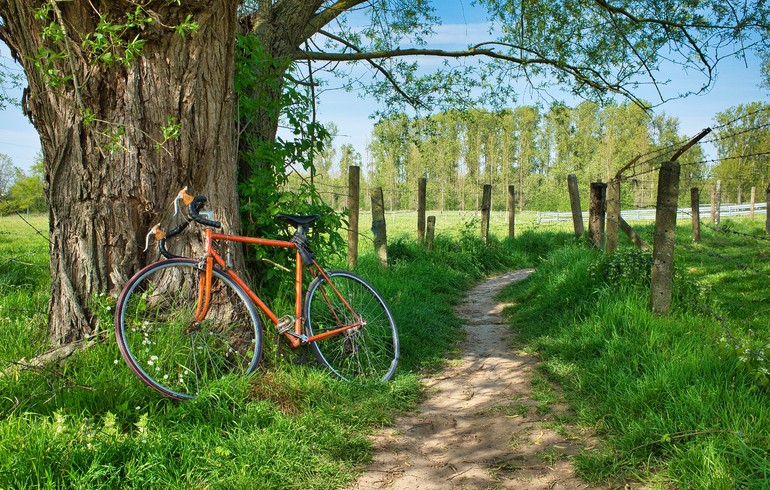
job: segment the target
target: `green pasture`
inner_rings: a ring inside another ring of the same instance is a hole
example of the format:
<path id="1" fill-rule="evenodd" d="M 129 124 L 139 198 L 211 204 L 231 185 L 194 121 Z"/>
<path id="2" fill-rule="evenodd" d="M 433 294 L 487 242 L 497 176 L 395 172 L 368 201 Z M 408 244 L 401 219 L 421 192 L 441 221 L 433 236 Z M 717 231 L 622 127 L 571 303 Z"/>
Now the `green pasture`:
<path id="1" fill-rule="evenodd" d="M 416 213 L 389 214 L 390 266 L 385 270 L 375 262 L 368 239 L 360 240 L 361 256 L 356 272 L 374 283 L 392 307 L 401 335 L 403 357 L 395 381 L 362 386 L 336 381 L 314 363 L 298 365 L 277 358 L 273 335 L 267 335 L 264 363 L 253 377 L 225 379 L 191 402 L 172 402 L 143 385 L 122 361 L 111 330 L 114 299 L 105 294 L 91 298 L 106 329 L 103 341 L 59 364 L 31 369 L 25 362 L 45 350 L 49 276 L 45 217 L 0 217 L 0 488 L 198 488 L 343 489 L 372 457 L 367 435 L 415 405 L 423 395 L 419 376 L 437 370 L 454 355 L 462 330 L 452 308 L 465 291 L 485 276 L 504 270 L 535 266 L 538 272 L 503 292 L 515 337 L 512 349 L 526 349 L 542 358 L 536 389 L 548 383 L 568 400 L 575 415 L 553 419 L 554 426 L 577 426 L 600 441 L 574 457 L 580 476 L 597 485 L 615 487 L 641 482 L 650 488 L 770 488 L 770 394 L 767 383 L 770 310 L 765 305 L 770 276 L 762 222 L 726 221 L 720 229 L 703 228 L 701 244 L 692 243 L 689 222 L 681 223 L 677 240 L 674 310 L 666 317 L 654 317 L 647 310 L 650 255 L 636 252 L 623 237 L 619 252 L 610 258 L 572 236 L 571 223 L 538 223 L 536 215 L 519 214 L 516 239 L 507 240 L 507 215 L 492 215 L 490 243 L 480 242 L 480 215 L 438 212 L 435 249 L 429 252 L 415 242 Z M 640 224 L 637 231 L 652 244 L 652 226 Z M 367 219 L 362 211 L 361 235 L 369 236 Z"/>

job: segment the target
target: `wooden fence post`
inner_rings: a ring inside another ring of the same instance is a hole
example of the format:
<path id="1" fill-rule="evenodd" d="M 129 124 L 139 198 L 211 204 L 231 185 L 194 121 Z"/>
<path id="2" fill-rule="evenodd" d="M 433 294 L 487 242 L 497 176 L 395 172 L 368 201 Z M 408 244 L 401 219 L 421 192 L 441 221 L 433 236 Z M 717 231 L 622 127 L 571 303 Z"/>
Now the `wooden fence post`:
<path id="1" fill-rule="evenodd" d="M 581 237 L 584 233 L 584 228 L 582 216 L 582 212 L 579 194 L 578 183 L 577 178 L 575 174 L 570 174 L 568 177 L 568 187 L 574 228 L 576 237 Z"/>
<path id="2" fill-rule="evenodd" d="M 715 210 L 715 214 L 714 223 L 717 227 L 720 223 L 721 217 L 721 180 L 717 180 L 716 185 L 715 198 L 716 196 Z"/>
<path id="3" fill-rule="evenodd" d="M 680 170 L 679 164 L 675 162 L 666 162 L 661 167 L 659 177 L 654 238 L 650 301 L 650 307 L 652 312 L 659 315 L 665 315 L 669 312 L 671 304 L 673 281 L 673 265 L 676 228 L 677 206 Z"/>
<path id="4" fill-rule="evenodd" d="M 489 229 L 491 209 L 492 188 L 491 184 L 485 184 L 483 187 L 483 193 L 481 207 L 481 236 L 484 243 L 487 243 L 489 234 Z"/>
<path id="5" fill-rule="evenodd" d="M 508 185 L 508 199 L 507 197 L 508 205 L 508 236 L 512 239 L 515 235 L 515 189 L 514 185 Z"/>
<path id="6" fill-rule="evenodd" d="M 750 212 L 750 220 L 753 221 L 754 219 L 755 210 L 756 198 L 756 187 L 751 187 L 751 191 Z"/>
<path id="7" fill-rule="evenodd" d="M 766 201 L 767 205 L 766 210 L 766 215 L 765 232 L 770 235 L 770 184 L 766 189 Z"/>
<path id="8" fill-rule="evenodd" d="M 433 250 L 433 245 L 435 232 L 436 216 L 427 216 L 427 224 L 425 242 L 425 247 L 429 250 Z"/>
<path id="9" fill-rule="evenodd" d="M 590 188 L 589 221 L 589 237 L 594 245 L 598 248 L 602 249 L 604 242 L 605 215 L 606 207 L 606 194 L 607 184 L 600 181 L 591 183 Z"/>
<path id="10" fill-rule="evenodd" d="M 387 239 L 383 191 L 381 187 L 371 188 L 372 216 L 372 230 L 374 237 L 374 245 L 375 251 L 380 263 L 383 267 L 387 267 L 388 256 L 387 249 Z"/>
<path id="11" fill-rule="evenodd" d="M 693 242 L 700 242 L 700 218 L 699 189 L 695 187 L 691 188 L 691 206 L 692 228 L 692 238 Z"/>
<path id="12" fill-rule="evenodd" d="M 349 166 L 348 199 L 349 218 L 348 239 L 347 264 L 349 269 L 354 269 L 357 263 L 358 253 L 359 212 L 360 207 L 359 203 L 360 181 L 360 167 L 356 166 Z"/>
<path id="13" fill-rule="evenodd" d="M 639 235 L 623 218 L 620 213 L 620 208 L 618 207 L 617 218 L 617 225 L 632 241 L 639 248 L 644 251 L 648 251 L 649 247 Z M 615 178 L 619 183 L 623 173 L 634 165 L 642 156 L 638 155 L 633 158 L 616 173 Z M 617 194 L 617 201 L 620 206 L 620 190 L 618 187 Z"/>
<path id="14" fill-rule="evenodd" d="M 417 215 L 417 230 L 418 242 L 421 243 L 425 240 L 425 228 L 426 224 L 425 220 L 426 206 L 426 195 L 427 179 L 423 177 L 418 179 L 418 192 Z"/>
<path id="15" fill-rule="evenodd" d="M 710 217 L 712 224 L 715 223 L 716 217 L 716 190 L 714 186 L 712 184 L 711 189 L 711 202 Z"/>
<path id="16" fill-rule="evenodd" d="M 610 255 L 617 249 L 618 243 L 618 231 L 621 212 L 620 197 L 620 180 L 616 178 L 611 180 L 608 185 L 607 191 L 606 202 L 607 215 L 605 252 Z"/>
<path id="17" fill-rule="evenodd" d="M 649 246 L 622 217 L 620 217 L 619 222 L 619 226 L 622 231 L 630 238 L 635 245 L 643 251 L 649 251 Z"/>

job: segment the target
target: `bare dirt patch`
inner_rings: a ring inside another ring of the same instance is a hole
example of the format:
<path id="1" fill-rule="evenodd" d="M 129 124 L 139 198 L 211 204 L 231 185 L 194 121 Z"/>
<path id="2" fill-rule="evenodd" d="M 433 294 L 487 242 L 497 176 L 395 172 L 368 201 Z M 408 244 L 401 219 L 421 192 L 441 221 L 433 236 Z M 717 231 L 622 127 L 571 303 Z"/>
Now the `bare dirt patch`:
<path id="1" fill-rule="evenodd" d="M 394 425 L 375 436 L 373 462 L 352 488 L 357 489 L 572 489 L 593 487 L 575 476 L 571 456 L 583 449 L 590 449 L 594 443 L 563 422 L 567 409 L 558 401 L 558 397 L 535 371 L 537 359 L 514 349 L 511 330 L 501 313 L 505 305 L 494 299 L 499 290 L 510 282 L 526 278 L 533 270 L 520 270 L 489 279 L 471 290 L 456 310 L 465 323 L 467 336 L 461 347 L 461 357 L 441 373 L 425 380 L 429 396 L 414 412 L 397 420 Z"/>

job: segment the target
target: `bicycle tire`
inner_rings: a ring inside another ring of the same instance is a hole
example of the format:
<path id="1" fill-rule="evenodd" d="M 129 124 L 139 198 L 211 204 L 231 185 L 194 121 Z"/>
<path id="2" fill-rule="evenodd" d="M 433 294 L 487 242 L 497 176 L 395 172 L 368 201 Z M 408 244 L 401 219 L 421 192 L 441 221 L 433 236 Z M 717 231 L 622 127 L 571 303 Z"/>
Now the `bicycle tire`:
<path id="1" fill-rule="evenodd" d="M 328 271 L 327 276 L 346 301 L 363 320 L 364 326 L 347 330 L 335 336 L 309 344 L 320 363 L 326 366 L 338 377 L 346 381 L 389 380 L 394 376 L 399 358 L 399 339 L 396 324 L 388 307 L 378 292 L 363 279 L 347 271 Z M 355 317 L 334 292 L 324 276 L 318 276 L 311 283 L 306 294 L 305 309 L 305 329 L 308 337 L 338 328 L 343 325 L 355 322 Z"/>
<path id="2" fill-rule="evenodd" d="M 140 271 L 126 284 L 116 307 L 116 338 L 122 355 L 133 372 L 145 383 L 166 396 L 179 400 L 194 398 L 208 384 L 228 374 L 246 375 L 254 371 L 260 360 L 263 342 L 261 324 L 255 307 L 243 290 L 217 268 L 212 270 L 211 305 L 202 322 L 194 322 L 200 281 L 206 273 L 198 267 L 199 262 L 189 259 L 170 259 L 151 264 Z"/>

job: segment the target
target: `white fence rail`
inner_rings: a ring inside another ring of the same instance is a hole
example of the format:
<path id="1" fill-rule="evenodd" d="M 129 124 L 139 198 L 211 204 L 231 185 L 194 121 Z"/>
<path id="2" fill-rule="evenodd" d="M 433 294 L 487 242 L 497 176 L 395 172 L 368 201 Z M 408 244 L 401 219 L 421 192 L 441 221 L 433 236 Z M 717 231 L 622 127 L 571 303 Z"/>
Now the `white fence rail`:
<path id="1" fill-rule="evenodd" d="M 654 221 L 656 210 L 651 209 L 621 210 L 621 216 L 627 221 Z M 720 216 L 725 217 L 749 215 L 751 210 L 751 204 L 724 204 L 720 206 Z M 572 221 L 572 212 L 537 212 L 537 223 Z M 711 209 L 711 205 L 701 205 L 700 209 L 701 220 L 710 218 Z M 754 206 L 754 214 L 765 213 L 767 209 L 767 202 L 757 202 Z M 677 218 L 691 218 L 691 208 L 678 208 Z M 583 220 L 588 220 L 588 213 L 586 210 L 583 214 Z"/>

